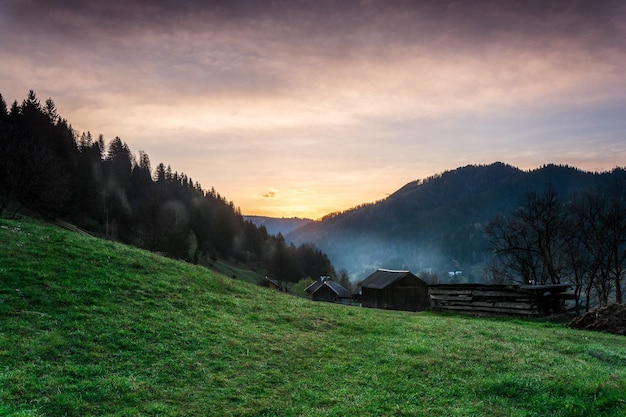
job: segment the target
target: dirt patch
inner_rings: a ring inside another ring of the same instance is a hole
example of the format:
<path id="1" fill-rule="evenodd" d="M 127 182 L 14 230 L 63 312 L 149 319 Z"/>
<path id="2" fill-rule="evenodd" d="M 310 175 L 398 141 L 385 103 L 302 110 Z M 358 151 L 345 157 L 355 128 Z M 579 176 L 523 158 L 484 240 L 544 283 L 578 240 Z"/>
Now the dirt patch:
<path id="1" fill-rule="evenodd" d="M 576 318 L 569 323 L 569 327 L 577 329 L 604 331 L 621 335 L 626 335 L 626 305 L 622 304 L 614 304 L 604 307 L 598 308 L 587 313 L 580 317 Z"/>

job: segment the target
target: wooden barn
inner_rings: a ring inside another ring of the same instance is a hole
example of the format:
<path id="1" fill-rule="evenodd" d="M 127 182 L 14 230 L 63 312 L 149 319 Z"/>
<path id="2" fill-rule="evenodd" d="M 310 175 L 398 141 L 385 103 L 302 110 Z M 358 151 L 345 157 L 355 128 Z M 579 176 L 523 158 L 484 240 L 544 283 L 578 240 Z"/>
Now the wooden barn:
<path id="1" fill-rule="evenodd" d="M 428 285 L 423 281 L 409 271 L 379 269 L 361 282 L 361 303 L 363 307 L 397 310 L 412 311 L 420 311 L 429 309 L 429 301 Z"/>
<path id="2" fill-rule="evenodd" d="M 430 296 L 435 310 L 444 310 L 482 315 L 505 315 L 535 317 L 548 316 L 566 311 L 568 302 L 576 307 L 575 284 L 536 285 L 498 285 L 476 284 L 442 284 L 430 286 Z"/>
<path id="3" fill-rule="evenodd" d="M 267 277 L 263 277 L 265 278 L 258 284 L 262 287 L 264 287 L 276 290 L 282 292 L 288 292 L 286 286 L 282 285 L 278 282 Z"/>
<path id="4" fill-rule="evenodd" d="M 341 285 L 325 277 L 323 277 L 309 286 L 305 290 L 307 293 L 309 298 L 315 301 L 321 301 L 345 304 L 348 305 L 351 303 L 351 297 L 349 291 Z"/>

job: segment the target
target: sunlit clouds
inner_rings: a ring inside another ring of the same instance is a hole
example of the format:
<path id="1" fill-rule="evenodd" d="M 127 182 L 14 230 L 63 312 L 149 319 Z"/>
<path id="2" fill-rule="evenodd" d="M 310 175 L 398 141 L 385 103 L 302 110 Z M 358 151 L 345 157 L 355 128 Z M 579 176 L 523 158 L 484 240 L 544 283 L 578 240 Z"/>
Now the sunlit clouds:
<path id="1" fill-rule="evenodd" d="M 213 187 L 248 214 L 313 217 L 383 198 L 407 182 L 463 165 L 502 161 L 527 169 L 547 163 L 564 163 L 596 171 L 624 165 L 626 122 L 626 33 L 624 4 L 616 1 L 483 2 L 398 1 L 243 1 L 181 2 L 172 1 L 54 2 L 9 0 L 0 5 L 0 35 L 5 41 L 0 53 L 0 91 L 7 102 L 23 99 L 31 88 L 44 100 L 51 96 L 62 114 L 77 130 L 103 134 L 108 141 L 118 135 L 135 151 L 146 151 L 155 165 L 163 161 L 209 188 Z"/>

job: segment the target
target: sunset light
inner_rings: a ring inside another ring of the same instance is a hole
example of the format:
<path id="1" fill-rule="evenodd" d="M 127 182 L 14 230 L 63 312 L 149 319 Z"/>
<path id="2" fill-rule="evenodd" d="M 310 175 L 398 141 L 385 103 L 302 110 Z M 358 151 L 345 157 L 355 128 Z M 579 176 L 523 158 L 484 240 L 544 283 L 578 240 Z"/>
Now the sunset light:
<path id="1" fill-rule="evenodd" d="M 527 170 L 549 163 L 566 164 L 587 170 L 609 170 L 626 162 L 626 105 L 625 2 L 535 2 L 489 1 L 467 2 L 418 1 L 191 2 L 159 1 L 74 2 L 9 0 L 0 4 L 0 91 L 6 102 L 21 101 L 32 88 L 42 100 L 51 97 L 76 131 L 103 134 L 107 142 L 118 136 L 135 152 L 146 151 L 155 167 L 160 161 L 234 202 L 244 214 L 315 218 L 381 199 L 411 181 L 469 164 L 488 164 L 499 160 Z"/>

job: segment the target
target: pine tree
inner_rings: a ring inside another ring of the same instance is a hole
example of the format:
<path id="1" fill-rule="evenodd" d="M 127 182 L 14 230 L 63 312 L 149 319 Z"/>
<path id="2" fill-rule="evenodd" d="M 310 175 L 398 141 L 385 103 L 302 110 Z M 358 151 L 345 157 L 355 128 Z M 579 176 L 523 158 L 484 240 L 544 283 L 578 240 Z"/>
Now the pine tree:
<path id="1" fill-rule="evenodd" d="M 0 121 L 5 120 L 8 118 L 7 104 L 6 103 L 1 93 L 0 95 Z"/>
<path id="2" fill-rule="evenodd" d="M 54 125 L 56 125 L 59 120 L 59 116 L 57 113 L 57 109 L 55 104 L 51 98 L 48 98 L 45 103 L 45 107 L 43 109 L 44 114 L 49 118 L 50 122 Z"/>

